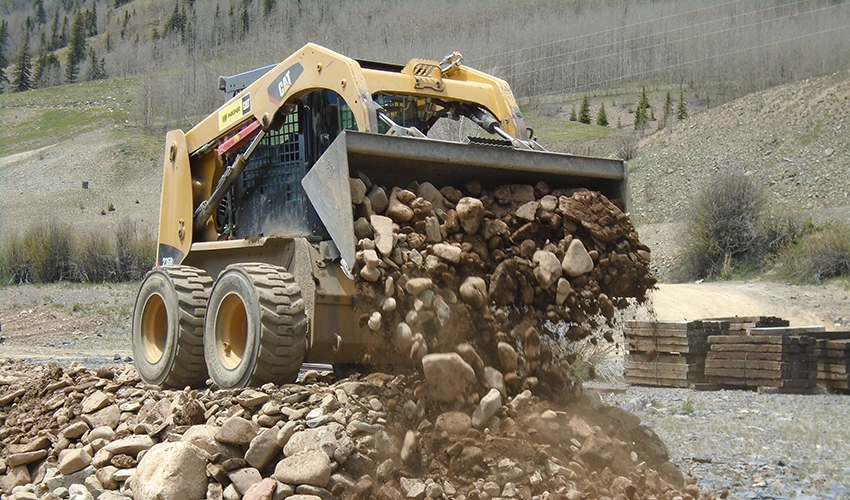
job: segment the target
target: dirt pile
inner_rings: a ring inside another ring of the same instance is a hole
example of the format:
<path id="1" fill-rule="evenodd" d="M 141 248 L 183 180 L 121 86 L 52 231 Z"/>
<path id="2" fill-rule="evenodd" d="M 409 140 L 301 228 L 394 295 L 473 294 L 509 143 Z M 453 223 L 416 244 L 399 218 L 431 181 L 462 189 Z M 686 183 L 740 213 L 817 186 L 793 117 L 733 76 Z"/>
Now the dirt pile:
<path id="1" fill-rule="evenodd" d="M 502 185 L 488 192 L 477 182 L 438 190 L 429 183 L 414 184 L 407 188 L 374 186 L 364 174 L 350 179 L 356 208 L 355 235 L 358 240 L 356 274 L 361 297 L 361 323 L 384 337 L 395 352 L 375 354 L 384 359 L 408 359 L 417 364 L 429 353 L 455 351 L 462 344 L 462 356 L 472 365 L 498 367 L 512 396 L 527 388 L 549 398 L 567 394 L 569 361 L 552 356 L 558 345 L 600 334 L 597 325 L 613 322 L 615 309 L 627 307 L 631 298 L 641 302 L 656 282 L 649 272 L 650 250 L 641 243 L 627 215 L 614 203 L 596 191 L 552 189 L 542 182 L 532 185 Z"/>
<path id="2" fill-rule="evenodd" d="M 217 499 L 441 498 L 464 499 L 512 498 L 697 498 L 695 486 L 684 486 L 681 473 L 668 461 L 665 445 L 631 413 L 601 404 L 596 396 L 578 394 L 571 405 L 559 408 L 524 391 L 496 406 L 494 414 L 481 421 L 480 408 L 460 401 L 440 402 L 424 378 L 399 375 L 372 374 L 362 379 L 331 380 L 319 373 L 307 373 L 310 384 L 268 385 L 258 389 L 165 391 L 142 383 L 131 365 L 89 371 L 81 366 L 38 365 L 8 362 L 0 368 L 0 409 L 2 453 L 0 484 L 7 498 L 156 498 Z"/>

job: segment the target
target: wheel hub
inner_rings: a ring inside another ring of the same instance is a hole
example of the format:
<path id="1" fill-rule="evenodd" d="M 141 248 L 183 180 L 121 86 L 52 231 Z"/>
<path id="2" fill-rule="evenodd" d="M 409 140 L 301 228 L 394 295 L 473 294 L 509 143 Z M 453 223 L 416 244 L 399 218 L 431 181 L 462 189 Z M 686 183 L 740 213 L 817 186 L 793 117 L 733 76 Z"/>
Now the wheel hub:
<path id="1" fill-rule="evenodd" d="M 215 333 L 216 347 L 219 358 L 224 366 L 229 369 L 234 369 L 242 362 L 248 341 L 248 325 L 247 314 L 244 303 L 237 294 L 229 294 L 223 299 L 217 315 L 215 325 Z"/>
<path id="2" fill-rule="evenodd" d="M 166 306 L 162 296 L 155 294 L 150 296 L 145 304 L 143 312 L 141 329 L 142 335 L 144 354 L 148 362 L 153 363 L 157 363 L 162 357 L 166 345 L 168 332 L 168 318 Z"/>

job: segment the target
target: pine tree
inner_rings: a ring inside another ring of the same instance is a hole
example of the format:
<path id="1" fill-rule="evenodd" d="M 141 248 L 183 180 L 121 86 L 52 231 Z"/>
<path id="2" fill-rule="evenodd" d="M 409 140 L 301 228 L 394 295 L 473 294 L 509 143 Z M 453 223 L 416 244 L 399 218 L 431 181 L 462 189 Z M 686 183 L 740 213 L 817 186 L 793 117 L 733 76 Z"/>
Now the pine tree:
<path id="1" fill-rule="evenodd" d="M 681 121 L 688 117 L 688 111 L 687 104 L 685 100 L 684 88 L 680 85 L 680 93 L 679 102 L 677 106 L 677 110 L 676 115 L 677 119 Z"/>
<path id="2" fill-rule="evenodd" d="M 29 52 L 29 37 L 26 33 L 24 41 L 16 58 L 11 85 L 13 92 L 22 92 L 33 88 L 32 79 L 32 64 Z"/>
<path id="3" fill-rule="evenodd" d="M 122 28 L 120 34 L 122 41 L 125 37 L 126 30 L 130 17 L 129 11 L 128 9 L 125 13 L 122 23 Z"/>
<path id="4" fill-rule="evenodd" d="M 56 50 L 59 46 L 59 32 L 58 34 L 59 26 L 59 10 L 57 9 L 55 13 L 54 18 L 51 29 L 51 34 L 50 41 L 48 45 L 48 50 Z"/>
<path id="5" fill-rule="evenodd" d="M 596 123 L 598 126 L 602 126 L 607 127 L 609 124 L 607 117 L 607 114 L 605 109 L 604 102 L 603 102 L 598 113 Z"/>
<path id="6" fill-rule="evenodd" d="M 72 26 L 71 38 L 69 42 L 69 48 L 66 58 L 66 83 L 76 83 L 79 72 L 79 64 L 86 59 L 86 20 L 84 15 L 79 11 L 76 12 Z"/>
<path id="7" fill-rule="evenodd" d="M 578 121 L 577 120 L 576 110 L 574 106 L 571 109 L 569 120 L 572 122 Z"/>
<path id="8" fill-rule="evenodd" d="M 174 12 L 166 19 L 163 30 L 163 34 L 170 33 L 179 33 L 182 39 L 185 35 L 187 20 L 185 10 L 181 10 L 178 2 L 175 2 Z"/>
<path id="9" fill-rule="evenodd" d="M 582 101 L 579 109 L 578 120 L 580 123 L 587 124 L 591 123 L 590 111 L 589 98 L 586 94 Z"/>
<path id="10" fill-rule="evenodd" d="M 98 35 L 98 26 L 97 28 L 98 20 L 96 4 L 95 0 L 92 0 L 92 7 L 91 12 L 87 11 L 88 15 L 87 22 L 87 34 L 89 37 Z"/>
<path id="11" fill-rule="evenodd" d="M 668 89 L 665 99 L 663 107 L 663 113 L 661 122 L 659 122 L 658 127 L 658 131 L 666 127 L 672 110 L 672 101 L 670 93 Z"/>
<path id="12" fill-rule="evenodd" d="M 221 38 L 223 29 L 221 23 L 220 5 L 217 2 L 214 14 L 213 23 L 210 41 L 214 47 L 223 42 Z"/>
<path id="13" fill-rule="evenodd" d="M 105 60 L 98 61 L 93 47 L 89 46 L 88 57 L 90 62 L 86 78 L 89 81 L 102 79 L 106 77 L 104 65 L 105 65 Z"/>
<path id="14" fill-rule="evenodd" d="M 35 2 L 36 16 L 36 20 L 39 26 L 46 24 L 46 14 L 43 3 L 43 0 L 36 0 Z"/>
<path id="15" fill-rule="evenodd" d="M 249 15 L 248 10 L 248 0 L 243 0 L 242 9 L 241 13 L 239 17 L 240 27 L 240 38 L 244 38 L 248 34 L 250 23 Z"/>
<path id="16" fill-rule="evenodd" d="M 8 59 L 5 52 L 8 50 L 8 22 L 5 20 L 0 20 L 0 92 L 2 92 L 2 82 L 9 82 L 5 74 L 5 70 L 8 65 Z"/>
<path id="17" fill-rule="evenodd" d="M 228 38 L 232 40 L 235 35 L 238 31 L 237 20 L 235 15 L 234 8 L 233 4 L 231 3 L 228 13 L 228 18 L 230 26 L 229 34 Z"/>
<path id="18" fill-rule="evenodd" d="M 8 22 L 4 19 L 0 19 L 0 63 L 5 67 L 8 63 L 5 53 L 8 47 Z"/>
<path id="19" fill-rule="evenodd" d="M 62 48 L 66 46 L 68 42 L 68 33 L 67 35 L 68 27 L 68 20 L 67 16 L 64 16 L 61 31 L 59 38 L 59 42 L 56 48 Z"/>
<path id="20" fill-rule="evenodd" d="M 54 53 L 46 51 L 42 51 L 36 60 L 35 67 L 33 73 L 33 83 L 35 88 L 42 88 L 59 83 L 60 69 L 61 65 L 59 59 Z"/>
<path id="21" fill-rule="evenodd" d="M 637 108 L 635 112 L 634 129 L 642 134 L 644 133 L 648 121 L 647 110 L 649 108 L 649 104 L 645 88 L 643 86 L 641 95 L 637 104 Z"/>

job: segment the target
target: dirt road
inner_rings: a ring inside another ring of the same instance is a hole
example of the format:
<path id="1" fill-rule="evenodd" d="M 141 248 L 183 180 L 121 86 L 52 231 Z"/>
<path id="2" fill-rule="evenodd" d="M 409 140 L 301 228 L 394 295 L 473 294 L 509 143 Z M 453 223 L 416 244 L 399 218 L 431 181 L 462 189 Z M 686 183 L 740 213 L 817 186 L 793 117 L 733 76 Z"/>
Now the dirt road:
<path id="1" fill-rule="evenodd" d="M 850 306 L 848 286 L 842 283 L 833 283 L 826 285 L 797 286 L 763 281 L 729 282 L 686 284 L 661 284 L 652 295 L 653 308 L 659 320 L 689 320 L 712 317 L 749 316 L 759 315 L 780 317 L 789 320 L 792 326 L 824 325 L 829 330 L 847 330 L 850 319 Z"/>

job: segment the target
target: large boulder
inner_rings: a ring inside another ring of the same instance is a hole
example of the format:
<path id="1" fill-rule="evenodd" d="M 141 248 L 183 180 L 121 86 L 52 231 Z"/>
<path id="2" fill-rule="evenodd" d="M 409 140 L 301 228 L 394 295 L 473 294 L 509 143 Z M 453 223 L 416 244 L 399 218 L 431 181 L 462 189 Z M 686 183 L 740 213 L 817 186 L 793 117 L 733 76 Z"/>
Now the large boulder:
<path id="1" fill-rule="evenodd" d="M 206 453 L 193 444 L 181 441 L 157 444 L 147 451 L 137 467 L 135 475 L 131 478 L 131 486 L 136 500 L 154 500 L 169 499 L 202 500 L 206 497 L 207 487 L 206 464 Z"/>
<path id="2" fill-rule="evenodd" d="M 325 487 L 329 483 L 331 472 L 331 464 L 328 455 L 323 451 L 314 449 L 310 449 L 289 457 L 285 458 L 278 463 L 275 469 L 274 476 L 278 481 L 288 484 L 297 485 L 305 484 L 320 487 Z"/>
<path id="3" fill-rule="evenodd" d="M 436 353 L 427 355 L 422 358 L 423 369 L 425 377 L 432 389 L 432 395 L 435 399 L 443 401 L 452 401 L 464 393 L 469 386 L 477 379 L 472 367 L 457 353 Z"/>

